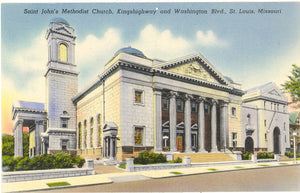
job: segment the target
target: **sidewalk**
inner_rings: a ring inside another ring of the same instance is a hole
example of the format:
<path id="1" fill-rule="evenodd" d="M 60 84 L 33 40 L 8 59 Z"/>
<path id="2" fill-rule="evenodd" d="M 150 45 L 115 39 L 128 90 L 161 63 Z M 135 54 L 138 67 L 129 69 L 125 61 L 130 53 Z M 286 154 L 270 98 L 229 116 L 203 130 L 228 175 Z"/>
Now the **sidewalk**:
<path id="1" fill-rule="evenodd" d="M 41 180 L 29 181 L 6 183 L 2 183 L 2 192 L 18 192 L 42 190 L 48 189 L 59 188 L 72 187 L 90 185 L 112 183 L 141 180 L 156 178 L 165 178 L 179 176 L 210 173 L 213 172 L 236 171 L 238 170 L 253 169 L 268 167 L 276 167 L 285 166 L 300 165 L 300 163 L 295 164 L 291 161 L 287 161 L 285 162 L 278 162 L 256 163 L 235 164 L 231 162 L 227 165 L 215 165 L 196 167 L 177 169 L 157 170 L 134 172 L 125 172 L 120 169 L 120 173 L 112 173 L 91 175 L 87 176 L 75 177 L 61 178 Z M 66 182 L 70 184 L 66 186 L 49 187 L 46 183 L 52 183 L 55 182 Z"/>

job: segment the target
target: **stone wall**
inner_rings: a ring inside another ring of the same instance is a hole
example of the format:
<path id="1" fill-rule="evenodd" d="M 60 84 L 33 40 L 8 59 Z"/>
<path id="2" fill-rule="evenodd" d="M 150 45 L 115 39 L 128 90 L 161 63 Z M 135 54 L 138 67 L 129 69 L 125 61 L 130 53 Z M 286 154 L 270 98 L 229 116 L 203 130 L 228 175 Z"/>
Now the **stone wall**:
<path id="1" fill-rule="evenodd" d="M 16 182 L 23 181 L 38 180 L 56 178 L 60 178 L 71 177 L 80 176 L 91 175 L 95 174 L 95 173 L 94 169 L 90 168 L 79 168 L 73 169 L 75 168 L 72 168 L 68 169 L 62 169 L 42 170 L 31 171 L 11 172 L 3 172 L 2 175 L 2 181 L 3 183 Z"/>

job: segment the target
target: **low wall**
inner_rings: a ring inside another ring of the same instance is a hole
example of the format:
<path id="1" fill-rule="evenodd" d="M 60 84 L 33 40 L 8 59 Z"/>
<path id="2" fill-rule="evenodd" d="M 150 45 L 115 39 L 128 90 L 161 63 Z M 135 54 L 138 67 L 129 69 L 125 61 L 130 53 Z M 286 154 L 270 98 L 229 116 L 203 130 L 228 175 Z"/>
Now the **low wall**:
<path id="1" fill-rule="evenodd" d="M 72 177 L 79 176 L 94 175 L 95 173 L 93 160 L 87 160 L 86 164 L 88 168 L 76 168 L 60 169 L 40 170 L 30 171 L 2 172 L 2 181 L 3 183 L 14 182 L 24 181 L 37 180 L 47 179 L 58 178 Z"/>
<path id="2" fill-rule="evenodd" d="M 151 170 L 155 170 L 170 169 L 185 168 L 192 167 L 192 165 L 190 161 L 190 157 L 189 156 L 185 156 L 183 159 L 183 163 L 165 164 L 157 164 L 139 165 L 134 165 L 134 158 L 126 158 L 126 171 L 131 172 L 144 171 Z"/>

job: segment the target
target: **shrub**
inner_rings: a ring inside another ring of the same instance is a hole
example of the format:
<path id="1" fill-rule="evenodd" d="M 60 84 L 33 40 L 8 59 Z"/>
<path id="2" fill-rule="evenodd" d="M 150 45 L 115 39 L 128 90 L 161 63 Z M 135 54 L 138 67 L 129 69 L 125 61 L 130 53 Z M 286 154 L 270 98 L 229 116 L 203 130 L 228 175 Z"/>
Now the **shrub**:
<path id="1" fill-rule="evenodd" d="M 285 153 L 285 157 L 286 156 L 290 158 L 293 158 L 294 154 L 290 151 L 286 151 Z"/>
<path id="2" fill-rule="evenodd" d="M 170 162 L 172 163 L 182 163 L 182 158 L 178 157 L 174 160 L 172 161 Z"/>
<path id="3" fill-rule="evenodd" d="M 296 154 L 296 157 L 299 158 L 300 158 L 300 153 Z"/>
<path id="4" fill-rule="evenodd" d="M 139 153 L 138 157 L 134 159 L 134 163 L 137 164 L 150 164 L 159 163 L 163 163 L 167 162 L 166 157 L 166 156 L 160 153 L 161 154 L 152 152 L 151 151 L 150 155 L 148 151 L 144 151 L 140 153 Z"/>
<path id="5" fill-rule="evenodd" d="M 251 160 L 251 153 L 249 152 L 242 152 L 242 160 Z"/>
<path id="6" fill-rule="evenodd" d="M 13 156 L 3 156 L 2 159 L 2 165 L 3 167 L 7 167 L 8 171 L 14 171 L 17 164 L 17 160 L 15 160 Z"/>
<path id="7" fill-rule="evenodd" d="M 274 153 L 263 152 L 259 152 L 258 154 L 257 152 L 257 159 L 274 159 Z"/>
<path id="8" fill-rule="evenodd" d="M 16 172 L 17 171 L 21 171 L 30 169 L 28 164 L 30 160 L 29 161 L 29 157 L 19 157 L 23 159 L 19 159 L 16 161 L 17 163 L 15 167 Z"/>
<path id="9" fill-rule="evenodd" d="M 72 168 L 74 164 L 73 163 L 73 158 L 69 155 L 65 153 L 58 153 L 54 155 L 54 168 Z"/>
<path id="10" fill-rule="evenodd" d="M 80 156 L 77 155 L 75 158 L 74 156 L 73 163 L 79 167 L 80 168 L 84 165 L 85 161 L 85 159 Z"/>

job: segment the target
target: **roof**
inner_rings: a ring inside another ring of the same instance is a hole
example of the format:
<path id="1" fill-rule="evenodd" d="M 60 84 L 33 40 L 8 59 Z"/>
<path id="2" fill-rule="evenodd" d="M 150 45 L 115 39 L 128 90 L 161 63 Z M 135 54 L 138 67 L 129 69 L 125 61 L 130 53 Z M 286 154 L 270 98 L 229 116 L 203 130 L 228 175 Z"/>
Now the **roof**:
<path id="1" fill-rule="evenodd" d="M 60 23 L 70 26 L 69 23 L 64 19 L 59 17 L 57 18 L 52 18 L 50 22 Z"/>
<path id="2" fill-rule="evenodd" d="M 245 91 L 248 92 L 246 93 L 252 92 L 256 90 L 260 90 L 266 87 L 271 84 L 273 83 L 271 82 L 269 82 L 263 85 L 258 86 L 253 88 L 251 88 Z"/>
<path id="3" fill-rule="evenodd" d="M 123 52 L 124 53 L 132 54 L 137 56 L 146 57 L 140 50 L 130 47 L 132 46 L 127 46 L 129 47 L 122 48 L 118 50 L 115 54 L 115 56 L 118 55 L 118 54 Z"/>
<path id="4" fill-rule="evenodd" d="M 234 82 L 230 77 L 226 76 L 223 77 L 228 80 L 231 84 L 232 83 Z"/>
<path id="5" fill-rule="evenodd" d="M 289 116 L 289 120 L 290 124 L 295 124 L 297 118 L 300 112 L 292 112 L 294 113 L 290 113 Z"/>
<path id="6" fill-rule="evenodd" d="M 43 110 L 41 111 L 45 110 L 45 106 L 44 103 L 33 102 L 23 101 L 14 101 L 13 103 L 13 107 L 15 108 L 30 109 L 39 110 Z"/>

